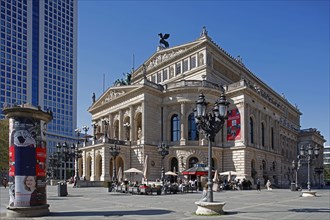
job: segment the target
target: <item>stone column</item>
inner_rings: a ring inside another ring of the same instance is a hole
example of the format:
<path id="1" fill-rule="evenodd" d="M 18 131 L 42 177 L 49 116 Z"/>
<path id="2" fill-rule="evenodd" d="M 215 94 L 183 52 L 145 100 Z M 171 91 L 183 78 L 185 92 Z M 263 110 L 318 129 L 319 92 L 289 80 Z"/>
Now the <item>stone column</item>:
<path id="1" fill-rule="evenodd" d="M 47 204 L 46 187 L 46 168 L 47 150 L 45 134 L 46 132 L 46 124 L 53 119 L 51 112 L 43 112 L 39 107 L 38 109 L 32 106 L 17 106 L 9 108 L 4 108 L 3 112 L 9 120 L 9 169 L 10 185 L 9 190 L 10 198 L 9 205 L 7 208 L 7 217 L 31 217 L 44 216 L 49 214 L 49 205 Z"/>
<path id="2" fill-rule="evenodd" d="M 104 146 L 103 148 L 102 146 L 102 155 L 103 153 L 102 162 L 102 174 L 100 178 L 101 181 L 110 181 L 111 179 L 109 170 L 110 168 L 110 157 L 109 148 L 108 146 Z"/>
<path id="3" fill-rule="evenodd" d="M 91 172 L 90 181 L 95 181 L 95 158 L 96 160 L 95 155 L 95 151 L 96 150 L 92 149 L 91 154 Z"/>
<path id="4" fill-rule="evenodd" d="M 119 110 L 119 116 L 118 121 L 119 119 L 119 126 L 118 124 L 119 130 L 119 136 L 118 138 L 117 136 L 118 140 L 122 140 L 124 139 L 123 130 L 124 132 L 123 126 L 124 122 L 123 124 L 123 111 L 121 110 Z"/>
<path id="5" fill-rule="evenodd" d="M 82 161 L 83 165 L 82 176 L 81 175 L 82 179 L 84 179 L 86 178 L 87 165 L 86 158 L 86 151 L 83 151 L 82 154 Z"/>
<path id="6" fill-rule="evenodd" d="M 142 128 L 141 135 L 140 144 L 144 144 L 145 128 L 145 120 L 146 122 L 145 117 L 146 117 L 145 110 L 145 104 L 144 100 L 141 104 L 142 109 L 141 124 L 141 130 Z"/>
<path id="7" fill-rule="evenodd" d="M 180 145 L 186 145 L 186 140 L 185 136 L 186 132 L 185 129 L 186 121 L 187 121 L 185 117 L 186 113 L 185 115 L 185 104 L 183 101 L 181 104 L 181 112 L 180 116 L 181 114 L 180 121 L 181 126 L 180 137 L 181 135 L 180 140 Z"/>
<path id="8" fill-rule="evenodd" d="M 130 122 L 129 133 L 130 138 L 129 141 L 131 141 L 135 140 L 134 136 L 135 132 L 134 128 L 136 127 L 134 126 L 133 125 L 134 120 L 133 111 L 134 111 L 133 106 L 130 106 L 130 120 L 129 124 Z"/>

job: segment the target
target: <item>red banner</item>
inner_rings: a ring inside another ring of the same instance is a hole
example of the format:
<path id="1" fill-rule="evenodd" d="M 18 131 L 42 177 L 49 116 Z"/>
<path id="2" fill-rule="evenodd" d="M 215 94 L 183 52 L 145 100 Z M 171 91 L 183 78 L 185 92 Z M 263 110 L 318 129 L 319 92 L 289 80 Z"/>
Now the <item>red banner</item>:
<path id="1" fill-rule="evenodd" d="M 9 149 L 9 176 L 15 176 L 15 148 L 14 146 L 10 146 Z"/>
<path id="2" fill-rule="evenodd" d="M 227 130 L 227 139 L 228 141 L 239 140 L 241 139 L 240 130 L 241 132 L 240 112 L 237 110 L 239 109 L 228 110 Z"/>

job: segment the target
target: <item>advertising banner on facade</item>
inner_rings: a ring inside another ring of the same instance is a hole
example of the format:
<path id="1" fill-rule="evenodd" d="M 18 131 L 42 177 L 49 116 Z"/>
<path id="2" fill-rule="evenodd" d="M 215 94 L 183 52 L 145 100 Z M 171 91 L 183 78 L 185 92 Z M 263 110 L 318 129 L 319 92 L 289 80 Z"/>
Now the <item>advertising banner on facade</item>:
<path id="1" fill-rule="evenodd" d="M 240 140 L 241 138 L 240 132 L 241 130 L 241 126 L 240 113 L 238 109 L 228 110 L 227 128 L 227 140 L 229 141 Z"/>

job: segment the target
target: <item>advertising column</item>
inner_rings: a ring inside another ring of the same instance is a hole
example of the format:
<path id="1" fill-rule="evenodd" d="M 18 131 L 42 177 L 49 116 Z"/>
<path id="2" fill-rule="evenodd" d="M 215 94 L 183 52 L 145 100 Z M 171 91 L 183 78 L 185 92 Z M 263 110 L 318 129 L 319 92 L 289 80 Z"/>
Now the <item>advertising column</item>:
<path id="1" fill-rule="evenodd" d="M 46 125 L 52 118 L 51 112 L 44 112 L 31 106 L 25 107 L 16 106 L 11 108 L 5 108 L 3 111 L 9 119 L 9 174 L 12 184 L 9 190 L 10 197 L 7 215 L 9 214 L 11 217 L 34 216 L 41 216 L 49 213 L 47 202 L 46 189 L 46 161 L 47 155 L 45 133 L 46 135 Z"/>

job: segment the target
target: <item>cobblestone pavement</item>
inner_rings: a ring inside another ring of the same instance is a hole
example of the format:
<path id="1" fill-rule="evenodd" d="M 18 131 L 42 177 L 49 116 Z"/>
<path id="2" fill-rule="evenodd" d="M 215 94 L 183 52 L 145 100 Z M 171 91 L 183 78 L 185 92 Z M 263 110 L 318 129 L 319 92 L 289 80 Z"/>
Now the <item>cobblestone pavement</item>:
<path id="1" fill-rule="evenodd" d="M 225 215 L 219 216 L 197 216 L 193 213 L 198 209 L 194 202 L 199 200 L 202 196 L 201 192 L 188 193 L 184 194 L 150 195 L 134 195 L 119 193 L 109 193 L 106 188 L 73 188 L 68 184 L 68 191 L 69 195 L 66 197 L 58 197 L 57 186 L 47 186 L 47 202 L 50 206 L 50 215 L 42 217 L 28 219 L 52 220 L 65 219 L 76 219 L 83 220 L 91 219 L 95 220 L 100 219 L 136 220 L 143 219 L 187 219 L 191 220 L 204 219 L 251 219 L 255 220 L 262 219 L 271 219 L 324 220 L 330 220 L 330 189 L 317 189 L 317 197 L 301 197 L 301 192 L 293 192 L 288 189 L 274 189 L 271 191 L 263 190 L 260 192 L 254 190 L 244 191 L 226 191 L 214 193 L 214 201 L 223 202 L 227 203 L 224 207 Z M 10 219 L 6 217 L 6 208 L 9 201 L 8 190 L 1 187 L 0 214 L 1 220 Z"/>

